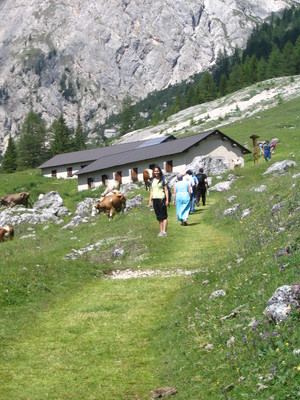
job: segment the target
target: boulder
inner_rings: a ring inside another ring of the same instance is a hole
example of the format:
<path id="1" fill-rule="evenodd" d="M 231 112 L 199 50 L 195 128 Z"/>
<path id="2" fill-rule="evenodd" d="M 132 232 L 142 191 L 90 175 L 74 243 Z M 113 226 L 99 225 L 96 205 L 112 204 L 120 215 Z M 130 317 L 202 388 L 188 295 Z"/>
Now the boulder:
<path id="1" fill-rule="evenodd" d="M 225 182 L 220 182 L 210 188 L 211 191 L 215 191 L 222 192 L 227 191 L 231 189 L 231 184 L 232 186 L 233 181 L 223 181 Z"/>
<path id="2" fill-rule="evenodd" d="M 297 165 L 297 163 L 293 161 L 289 160 L 283 160 L 285 161 L 280 161 L 275 163 L 266 170 L 263 174 L 263 175 L 267 175 L 273 173 L 277 173 L 281 174 L 285 173 L 292 167 L 296 167 Z"/>

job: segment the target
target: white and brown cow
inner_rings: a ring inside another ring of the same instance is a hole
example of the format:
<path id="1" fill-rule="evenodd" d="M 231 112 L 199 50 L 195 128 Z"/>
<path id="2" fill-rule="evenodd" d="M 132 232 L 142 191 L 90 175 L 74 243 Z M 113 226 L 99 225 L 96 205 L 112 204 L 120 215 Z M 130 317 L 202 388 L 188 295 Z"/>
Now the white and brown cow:
<path id="1" fill-rule="evenodd" d="M 7 225 L 0 227 L 0 242 L 4 242 L 6 240 L 12 240 L 14 236 L 14 231 L 12 226 L 10 225 Z"/>
<path id="2" fill-rule="evenodd" d="M 146 190 L 150 190 L 152 177 L 152 169 L 145 169 L 143 172 L 143 178 L 145 185 Z"/>
<path id="3" fill-rule="evenodd" d="M 29 197 L 29 193 L 27 192 L 20 192 L 22 193 L 13 194 L 9 194 L 4 197 L 0 199 L 0 205 L 2 205 L 12 207 L 15 205 L 23 205 L 27 208 L 28 207 Z"/>
<path id="4" fill-rule="evenodd" d="M 108 218 L 111 219 L 116 211 L 118 212 L 121 211 L 123 212 L 126 206 L 126 198 L 122 193 L 118 192 L 116 193 L 112 193 L 107 195 L 103 198 L 98 201 L 93 207 L 92 215 L 96 215 L 94 214 L 97 213 L 103 212 L 108 215 Z"/>

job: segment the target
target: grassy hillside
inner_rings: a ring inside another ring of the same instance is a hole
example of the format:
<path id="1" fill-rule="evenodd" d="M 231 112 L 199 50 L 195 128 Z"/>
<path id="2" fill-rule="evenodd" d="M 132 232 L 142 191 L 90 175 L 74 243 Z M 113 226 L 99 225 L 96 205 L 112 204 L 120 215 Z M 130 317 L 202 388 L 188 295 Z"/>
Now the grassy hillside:
<path id="1" fill-rule="evenodd" d="M 251 156 L 247 156 L 245 168 L 234 172 L 237 178 L 228 193 L 211 192 L 206 207 L 199 207 L 186 228 L 178 225 L 174 206 L 169 207 L 169 225 L 167 238 L 157 238 L 158 226 L 153 212 L 146 206 L 118 216 L 110 222 L 102 215 L 71 230 L 61 230 L 61 226 L 15 226 L 15 240 L 0 244 L 0 319 L 0 399 L 13 399 L 89 399 L 109 400 L 149 399 L 153 389 L 170 386 L 178 389 L 174 399 L 186 400 L 209 399 L 297 399 L 299 389 L 300 357 L 292 353 L 299 348 L 299 315 L 294 311 L 288 321 L 277 326 L 267 321 L 263 313 L 268 300 L 279 286 L 299 284 L 299 178 L 291 177 L 300 171 L 300 141 L 299 102 L 293 101 L 220 129 L 240 142 L 251 147 L 250 134 L 257 133 L 262 140 L 277 137 L 281 140 L 269 164 L 260 158 L 258 166 L 254 166 Z M 20 190 L 28 190 L 34 202 L 40 193 L 56 190 L 61 194 L 67 207 L 73 212 L 78 202 L 92 193 L 88 192 L 78 194 L 75 181 L 44 179 L 35 170 L 9 175 L 0 175 L 0 195 Z M 155 271 L 198 270 L 191 277 L 175 276 L 167 278 L 160 275 L 128 280 L 111 280 L 109 271 L 127 269 L 138 271 Z M 273 162 L 290 158 L 299 164 L 283 176 L 262 175 Z M 102 240 L 101 246 L 75 260 L 66 259 L 65 255 Z M 226 200 L 233 195 L 237 196 L 233 204 L 239 203 L 238 211 L 228 217 L 222 213 L 232 205 Z M 218 289 L 226 291 L 226 296 L 210 300 L 210 294 Z M 267 188 L 262 194 L 253 191 L 263 183 Z M 278 212 L 271 212 L 272 207 L 280 202 L 284 204 Z M 113 256 L 113 250 L 123 248 L 123 256 Z M 20 238 L 31 232 L 34 228 L 35 238 Z M 240 218 L 244 209 L 250 209 L 248 217 Z M 286 249 L 289 253 L 280 257 L 279 252 Z M 147 198 L 148 194 L 141 188 L 139 192 Z M 64 217 L 67 223 L 71 217 Z"/>

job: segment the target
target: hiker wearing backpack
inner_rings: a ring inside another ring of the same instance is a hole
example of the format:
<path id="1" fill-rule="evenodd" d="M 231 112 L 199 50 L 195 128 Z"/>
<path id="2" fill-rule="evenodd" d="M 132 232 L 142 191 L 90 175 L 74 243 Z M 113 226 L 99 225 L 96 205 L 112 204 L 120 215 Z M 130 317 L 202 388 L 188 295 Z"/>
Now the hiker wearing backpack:
<path id="1" fill-rule="evenodd" d="M 199 172 L 196 176 L 198 180 L 197 191 L 197 196 L 198 206 L 200 202 L 200 197 L 202 201 L 202 205 L 205 206 L 206 200 L 206 193 L 208 186 L 207 175 L 203 172 L 203 168 L 201 168 L 200 167 Z"/>
<path id="2" fill-rule="evenodd" d="M 156 216 L 157 220 L 159 221 L 160 231 L 158 235 L 159 237 L 167 235 L 167 224 L 168 222 L 167 207 L 169 204 L 169 193 L 168 186 L 165 181 L 161 168 L 159 166 L 155 166 L 153 170 L 153 176 L 150 194 L 149 202 L 149 206 L 151 206 L 153 200 L 153 206 Z"/>

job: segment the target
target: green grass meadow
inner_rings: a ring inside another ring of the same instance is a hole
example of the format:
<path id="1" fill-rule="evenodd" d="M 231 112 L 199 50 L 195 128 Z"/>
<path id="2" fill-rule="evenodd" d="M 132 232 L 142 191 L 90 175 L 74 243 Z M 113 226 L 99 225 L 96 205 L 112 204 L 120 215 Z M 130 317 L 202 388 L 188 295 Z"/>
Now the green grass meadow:
<path id="1" fill-rule="evenodd" d="M 0 400 L 150 400 L 152 390 L 163 387 L 175 387 L 177 392 L 173 399 L 183 400 L 299 399 L 300 357 L 293 352 L 300 349 L 299 310 L 292 312 L 289 319 L 278 325 L 268 321 L 263 312 L 268 300 L 279 286 L 299 284 L 300 243 L 299 238 L 299 179 L 292 176 L 300 172 L 300 124 L 299 99 L 290 102 L 282 102 L 276 107 L 219 129 L 251 149 L 251 134 L 258 134 L 262 140 L 278 137 L 280 141 L 269 164 L 260 157 L 258 165 L 254 165 L 251 155 L 245 156 L 245 168 L 229 172 L 237 176 L 230 191 L 221 193 L 210 191 L 206 208 L 199 206 L 190 218 L 187 228 L 178 224 L 174 205 L 169 208 L 168 237 L 157 237 L 158 225 L 153 212 L 148 207 L 148 193 L 141 187 L 139 191 L 146 199 L 143 207 L 118 215 L 111 222 L 103 215 L 96 216 L 90 224 L 82 224 L 70 230 L 61 230 L 62 225 L 16 225 L 14 241 L 0 243 Z M 90 192 L 78 193 L 76 180 L 57 180 L 44 178 L 35 170 L 0 176 L 0 195 L 28 189 L 34 203 L 40 194 L 54 190 L 59 192 L 70 211 L 74 212 L 79 201 L 91 196 Z M 153 277 L 121 280 L 110 279 L 111 270 L 171 271 L 182 270 L 198 270 L 190 276 Z M 299 164 L 282 176 L 262 175 L 271 164 L 286 159 L 294 160 Z M 75 260 L 64 258 L 67 254 L 102 240 L 101 246 Z M 224 216 L 223 212 L 237 202 L 240 206 L 234 215 Z M 210 299 L 211 292 L 223 289 L 227 296 Z M 283 205 L 279 212 L 271 213 L 272 206 L 282 201 Z M 118 248 L 125 250 L 123 256 L 115 257 L 111 253 Z M 253 189 L 263 184 L 268 188 L 259 194 Z M 20 238 L 30 233 L 34 228 L 35 238 Z M 244 209 L 250 209 L 248 217 L 240 218 Z M 231 205 L 226 199 L 233 195 L 238 196 Z M 277 253 L 286 249 L 289 253 L 280 257 Z"/>

